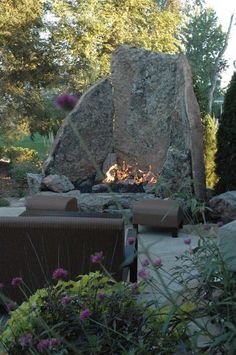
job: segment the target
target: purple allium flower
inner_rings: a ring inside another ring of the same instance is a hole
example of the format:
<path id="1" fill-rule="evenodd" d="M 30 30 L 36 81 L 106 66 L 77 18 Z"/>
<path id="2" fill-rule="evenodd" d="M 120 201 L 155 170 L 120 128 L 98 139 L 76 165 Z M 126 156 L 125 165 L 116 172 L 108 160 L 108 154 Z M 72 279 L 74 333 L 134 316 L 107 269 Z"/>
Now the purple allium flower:
<path id="1" fill-rule="evenodd" d="M 32 342 L 33 337 L 31 333 L 27 333 L 25 334 L 20 337 L 19 336 L 18 343 L 23 347 L 27 345 Z"/>
<path id="2" fill-rule="evenodd" d="M 15 308 L 16 310 L 16 304 L 12 302 L 10 303 L 8 303 L 7 306 L 7 310 L 10 312 L 14 310 Z"/>
<path id="3" fill-rule="evenodd" d="M 143 269 L 138 272 L 138 276 L 143 279 L 147 279 L 150 275 L 151 274 L 147 271 Z"/>
<path id="4" fill-rule="evenodd" d="M 98 297 L 100 300 L 104 300 L 106 298 L 106 294 L 104 293 L 98 293 Z"/>
<path id="5" fill-rule="evenodd" d="M 93 255 L 91 255 L 91 262 L 94 263 L 98 263 L 102 261 L 103 257 L 103 252 L 101 251 L 99 252 L 95 252 L 95 254 Z"/>
<path id="6" fill-rule="evenodd" d="M 184 239 L 184 244 L 189 245 L 191 244 L 191 238 L 186 238 L 188 239 Z"/>
<path id="7" fill-rule="evenodd" d="M 0 289 L 1 291 L 4 287 L 4 284 L 2 283 L 0 283 Z"/>
<path id="8" fill-rule="evenodd" d="M 157 267 L 161 267 L 162 265 L 162 260 L 159 258 L 154 261 L 154 265 Z"/>
<path id="9" fill-rule="evenodd" d="M 149 263 L 148 259 L 146 259 L 141 262 L 141 263 L 143 267 L 145 267 L 149 265 Z"/>
<path id="10" fill-rule="evenodd" d="M 135 283 L 133 283 L 131 284 L 131 288 L 132 292 L 134 292 L 138 290 L 138 285 L 136 281 Z"/>
<path id="11" fill-rule="evenodd" d="M 44 352 L 46 350 L 50 350 L 54 347 L 60 344 L 60 340 L 56 338 L 46 338 L 48 339 L 44 339 L 40 340 L 38 344 L 37 343 L 37 348 L 39 352 Z"/>
<path id="12" fill-rule="evenodd" d="M 90 316 L 90 312 L 89 309 L 85 309 L 81 311 L 80 314 L 80 320 L 82 320 L 82 321 Z"/>
<path id="13" fill-rule="evenodd" d="M 20 277 L 16 277 L 12 279 L 11 284 L 13 286 L 17 286 L 23 283 L 23 279 Z"/>
<path id="14" fill-rule="evenodd" d="M 78 98 L 76 96 L 67 94 L 63 94 L 59 96 L 58 96 L 55 101 L 55 104 L 58 109 L 62 109 L 61 108 L 69 111 L 73 109 L 76 105 L 78 101 Z"/>
<path id="15" fill-rule="evenodd" d="M 52 279 L 56 280 L 61 279 L 67 278 L 68 276 L 68 271 L 66 271 L 66 270 L 62 268 L 59 268 L 55 270 L 52 275 Z"/>
<path id="16" fill-rule="evenodd" d="M 61 300 L 61 302 L 64 306 L 65 305 L 69 304 L 71 300 L 69 296 L 68 295 L 64 296 Z"/>
<path id="17" fill-rule="evenodd" d="M 136 238 L 134 237 L 128 237 L 127 239 L 127 243 L 128 245 L 132 245 L 136 242 Z"/>
<path id="18" fill-rule="evenodd" d="M 204 230 L 208 231 L 209 229 L 210 231 L 211 226 L 207 224 L 204 224 L 203 226 Z"/>

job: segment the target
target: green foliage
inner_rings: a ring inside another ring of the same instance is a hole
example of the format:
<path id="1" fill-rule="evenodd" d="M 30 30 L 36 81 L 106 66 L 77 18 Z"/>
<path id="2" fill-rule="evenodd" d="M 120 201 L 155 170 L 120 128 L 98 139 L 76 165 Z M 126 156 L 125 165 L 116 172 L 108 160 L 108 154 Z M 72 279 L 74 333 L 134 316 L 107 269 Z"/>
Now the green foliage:
<path id="1" fill-rule="evenodd" d="M 206 115 L 202 121 L 203 121 L 204 131 L 204 156 L 205 164 L 206 180 L 206 184 L 207 188 L 214 188 L 218 180 L 217 176 L 215 172 L 216 165 L 215 162 L 215 158 L 217 150 L 217 143 L 216 139 L 217 129 L 217 123 L 215 119 L 209 115 Z"/>
<path id="2" fill-rule="evenodd" d="M 226 34 L 223 31 L 221 25 L 218 24 L 218 18 L 215 11 L 213 9 L 200 6 L 190 13 L 186 27 L 183 33 L 184 37 L 183 41 L 187 57 L 192 67 L 195 91 L 202 114 L 208 113 L 209 87 L 212 80 L 213 68 L 217 57 L 223 46 Z M 220 60 L 218 75 L 225 69 L 227 65 L 225 60 Z M 219 86 L 220 82 L 219 82 L 214 94 L 214 99 L 220 95 Z"/>
<path id="3" fill-rule="evenodd" d="M 57 285 L 44 290 L 37 291 L 35 295 L 17 309 L 12 312 L 5 331 L 2 335 L 1 339 L 7 351 L 13 354 L 19 354 L 33 353 L 41 339 L 50 338 L 60 339 L 60 343 L 49 354 L 100 354 L 104 353 L 123 354 L 143 354 L 170 353 L 176 346 L 176 337 L 166 337 L 162 334 L 157 312 L 137 299 L 137 290 L 133 290 L 131 286 L 127 284 L 114 282 L 108 277 L 97 272 L 84 276 L 76 282 L 71 281 L 67 282 L 59 281 Z M 23 348 L 19 343 L 19 338 L 28 333 L 32 334 L 32 341 Z M 85 310 L 90 311 L 86 318 L 81 318 L 81 313 Z M 62 303 L 65 296 L 67 297 L 67 302 Z"/>
<path id="4" fill-rule="evenodd" d="M 9 201 L 4 198 L 0 197 L 0 207 L 6 207 L 10 206 L 10 205 Z"/>
<path id="5" fill-rule="evenodd" d="M 110 72 L 110 55 L 119 45 L 124 44 L 162 52 L 176 52 L 178 41 L 176 37 L 180 20 L 177 12 L 167 9 L 161 11 L 157 3 L 152 0 L 141 0 L 137 2 L 133 0 L 109 0 L 104 2 L 103 0 L 73 1 L 58 0 L 54 2 L 52 10 L 56 15 L 58 19 L 58 24 L 53 33 L 62 52 L 61 58 L 67 61 L 67 76 L 70 72 L 70 77 L 78 91 Z"/>
<path id="6" fill-rule="evenodd" d="M 234 172 L 236 171 L 236 107 L 236 71 L 233 75 L 225 96 L 225 99 L 223 107 L 223 113 L 219 121 L 219 128 L 217 134 L 217 149 L 218 147 L 216 158 L 216 172 L 219 177 L 219 181 L 217 185 L 217 192 L 224 192 L 230 190 L 236 190 L 236 176 Z"/>
<path id="7" fill-rule="evenodd" d="M 12 166 L 10 169 L 10 175 L 19 186 L 23 187 L 27 185 L 27 173 L 39 173 L 40 171 L 40 169 L 38 165 L 31 161 L 29 161 L 25 160 L 25 161 L 18 162 L 12 165 Z"/>
<path id="8" fill-rule="evenodd" d="M 10 159 L 10 174 L 13 179 L 22 187 L 27 184 L 27 179 L 26 174 L 30 172 L 33 173 L 37 173 L 40 171 L 41 163 L 37 151 L 27 148 L 11 146 L 7 147 L 1 147 L 1 155 L 6 158 Z"/>
<path id="9" fill-rule="evenodd" d="M 215 354 L 234 354 L 236 347 L 236 317 L 235 296 L 236 288 L 235 273 L 229 270 L 221 255 L 220 251 L 216 243 L 216 235 L 213 230 L 209 230 L 206 237 L 203 236 L 203 231 L 199 231 L 200 237 L 196 248 L 190 248 L 181 256 L 182 266 L 173 271 L 173 276 L 177 282 L 185 285 L 185 299 L 191 300 L 197 306 L 192 313 L 191 317 L 196 320 L 196 325 L 199 329 L 196 333 L 194 337 L 200 337 L 203 335 L 209 337 L 208 344 L 208 349 L 206 353 Z M 209 324 L 217 329 L 217 338 L 213 332 L 211 333 Z M 207 320 L 206 326 L 197 321 L 201 319 Z"/>
<path id="10" fill-rule="evenodd" d="M 21 163 L 25 161 L 29 161 L 39 166 L 40 164 L 40 160 L 37 151 L 32 149 L 20 147 L 10 146 L 11 147 L 7 147 L 3 148 L 3 153 L 2 153 L 6 158 L 10 159 L 12 165 L 15 164 Z"/>

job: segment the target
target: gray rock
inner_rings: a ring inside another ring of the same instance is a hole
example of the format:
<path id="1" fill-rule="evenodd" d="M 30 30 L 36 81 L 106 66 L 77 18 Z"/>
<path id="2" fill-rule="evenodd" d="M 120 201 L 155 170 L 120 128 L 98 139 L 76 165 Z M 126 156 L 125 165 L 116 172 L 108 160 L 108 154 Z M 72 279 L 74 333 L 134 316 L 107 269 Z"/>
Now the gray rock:
<path id="1" fill-rule="evenodd" d="M 147 170 L 150 163 L 154 173 L 160 173 L 167 157 L 167 153 L 170 145 L 181 152 L 191 152 L 191 161 L 195 195 L 199 198 L 205 198 L 205 175 L 203 153 L 203 146 L 202 127 L 199 108 L 193 90 L 191 72 L 190 67 L 185 56 L 181 55 L 174 55 L 157 53 L 138 48 L 132 48 L 125 46 L 120 46 L 112 55 L 111 68 L 115 111 L 114 132 L 114 148 L 119 162 L 124 160 L 130 164 L 137 163 L 141 170 Z"/>
<path id="2" fill-rule="evenodd" d="M 236 220 L 223 226 L 219 228 L 219 233 L 218 246 L 221 253 L 223 259 L 226 263 L 230 271 L 232 271 L 236 272 Z"/>
<path id="3" fill-rule="evenodd" d="M 66 192 L 72 190 L 74 190 L 74 186 L 70 181 L 67 176 L 63 175 L 59 175 L 53 174 L 55 175 L 49 175 L 43 179 L 43 184 L 50 190 L 56 192 Z"/>
<path id="4" fill-rule="evenodd" d="M 92 192 L 97 193 L 108 192 L 108 186 L 105 184 L 97 184 L 92 187 Z"/>
<path id="5" fill-rule="evenodd" d="M 236 191 L 228 191 L 224 193 L 214 197 L 209 201 L 209 205 L 212 210 L 212 216 L 216 218 L 220 218 L 222 221 L 227 222 L 231 221 L 236 219 Z"/>
<path id="6" fill-rule="evenodd" d="M 101 212 L 108 209 L 117 210 L 121 210 L 126 209 L 131 210 L 135 202 L 140 200 L 149 199 L 153 199 L 156 197 L 151 194 L 139 193 L 81 193 L 77 189 L 69 192 L 59 194 L 62 196 L 69 196 L 76 197 L 78 202 L 78 206 L 80 211 L 94 211 Z M 46 191 L 39 194 L 46 195 L 51 195 L 55 194 L 53 192 Z"/>
<path id="7" fill-rule="evenodd" d="M 48 158 L 44 165 L 44 171 L 46 175 L 53 174 L 65 175 L 73 182 L 79 182 L 84 180 L 96 173 L 96 166 L 101 167 L 103 162 L 107 155 L 111 151 L 112 139 L 113 115 L 112 88 L 108 79 L 104 78 L 85 92 L 72 112 L 67 116 L 58 132 L 52 148 Z"/>
<path id="8" fill-rule="evenodd" d="M 156 187 L 156 195 L 162 198 L 170 197 L 177 192 L 185 196 L 191 195 L 191 190 L 192 190 L 190 177 L 191 175 L 191 165 L 190 156 L 189 152 L 185 152 L 169 146 L 167 153 L 166 159 L 162 168 Z"/>
<path id="9" fill-rule="evenodd" d="M 43 186 L 43 182 L 44 174 L 41 174 L 27 173 L 27 182 L 29 189 L 29 194 L 32 195 L 36 194 L 41 190 Z"/>

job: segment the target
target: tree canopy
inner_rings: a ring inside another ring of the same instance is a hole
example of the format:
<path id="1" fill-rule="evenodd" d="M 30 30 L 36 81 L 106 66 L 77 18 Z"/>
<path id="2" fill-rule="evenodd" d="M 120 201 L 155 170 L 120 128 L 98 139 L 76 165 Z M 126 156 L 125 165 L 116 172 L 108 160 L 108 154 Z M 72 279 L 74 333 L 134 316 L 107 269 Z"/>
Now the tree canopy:
<path id="1" fill-rule="evenodd" d="M 173 53 L 177 51 L 177 35 L 179 30 L 180 18 L 178 12 L 174 6 L 175 0 L 170 0 L 163 8 L 154 0 L 91 0 L 16 0 L 1 0 L 0 5 L 0 92 L 2 99 L 0 108 L 1 112 L 0 124 L 2 129 L 16 128 L 22 123 L 27 122 L 31 133 L 38 132 L 45 133 L 52 129 L 56 130 L 62 118 L 60 113 L 54 109 L 53 102 L 56 95 L 64 92 L 78 94 L 105 74 L 109 74 L 110 53 L 121 44 L 125 44 L 142 47 L 147 49 Z"/>
<path id="2" fill-rule="evenodd" d="M 225 43 L 226 35 L 221 26 L 218 22 L 218 18 L 215 11 L 213 9 L 200 6 L 196 6 L 190 13 L 188 23 L 184 31 L 184 42 L 186 54 L 191 64 L 193 73 L 195 90 L 201 110 L 204 114 L 209 111 L 210 88 L 215 78 L 214 75 L 214 66 L 219 55 Z M 217 62 L 217 75 L 219 76 L 226 67 L 228 63 L 221 57 L 218 64 Z M 218 77 L 218 83 L 214 94 L 216 98 L 219 94 L 220 86 L 220 77 Z"/>

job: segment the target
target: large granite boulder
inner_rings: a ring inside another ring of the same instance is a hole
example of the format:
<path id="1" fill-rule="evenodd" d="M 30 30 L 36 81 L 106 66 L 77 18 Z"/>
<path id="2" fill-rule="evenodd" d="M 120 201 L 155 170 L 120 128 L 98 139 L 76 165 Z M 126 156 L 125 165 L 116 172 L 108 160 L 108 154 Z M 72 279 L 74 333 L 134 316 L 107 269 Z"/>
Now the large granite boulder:
<path id="1" fill-rule="evenodd" d="M 218 246 L 221 253 L 223 259 L 227 265 L 230 271 L 236 272 L 236 221 L 227 224 L 219 228 L 219 235 Z"/>
<path id="2" fill-rule="evenodd" d="M 194 184 L 194 190 L 197 197 L 205 198 L 205 175 L 203 153 L 202 124 L 201 124 L 199 107 L 193 91 L 191 71 L 186 56 L 157 53 L 138 48 L 131 48 L 127 46 L 121 46 L 112 54 L 111 67 L 115 114 L 114 131 L 114 148 L 119 161 L 125 161 L 130 164 L 137 163 L 142 170 L 146 170 L 151 163 L 153 173 L 160 173 L 167 157 L 167 153 L 170 146 L 181 152 L 189 152 L 191 156 L 191 167 L 189 159 L 189 169 L 192 173 Z"/>
<path id="3" fill-rule="evenodd" d="M 227 222 L 231 221 L 236 219 L 236 191 L 228 191 L 224 193 L 214 197 L 209 201 L 209 205 L 212 210 L 212 214 L 213 218 L 221 219 L 222 221 Z"/>
<path id="4" fill-rule="evenodd" d="M 171 190 L 168 194 L 182 192 L 186 185 L 189 190 L 189 180 L 193 181 L 194 192 L 199 199 L 205 199 L 205 181 L 202 128 L 199 108 L 193 90 L 191 72 L 186 56 L 180 55 L 163 54 L 126 46 L 121 46 L 113 53 L 111 61 L 111 72 L 112 86 L 107 77 L 90 88 L 82 97 L 73 111 L 68 115 L 58 133 L 49 157 L 44 166 L 45 175 L 53 174 L 66 175 L 79 188 L 81 182 L 93 179 L 98 183 L 102 181 L 102 175 L 98 173 L 99 168 L 105 172 L 109 164 L 113 164 L 117 157 L 118 164 L 122 165 L 123 161 L 144 171 L 148 171 L 151 164 L 153 172 L 164 177 L 168 176 L 174 180 L 168 182 Z M 162 197 L 166 197 L 165 188 Z M 173 158 L 178 156 L 178 162 Z M 183 171 L 180 170 L 183 162 Z"/>
<path id="5" fill-rule="evenodd" d="M 113 114 L 112 87 L 107 77 L 92 86 L 88 91 L 86 91 L 74 109 L 67 117 L 57 134 L 56 138 L 48 158 L 44 165 L 44 172 L 46 175 L 53 174 L 65 175 L 74 183 L 82 181 L 96 173 L 96 169 L 95 165 L 101 166 L 108 153 L 112 148 Z"/>

